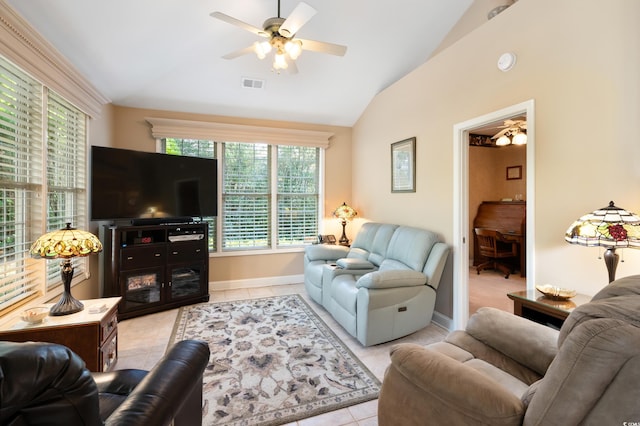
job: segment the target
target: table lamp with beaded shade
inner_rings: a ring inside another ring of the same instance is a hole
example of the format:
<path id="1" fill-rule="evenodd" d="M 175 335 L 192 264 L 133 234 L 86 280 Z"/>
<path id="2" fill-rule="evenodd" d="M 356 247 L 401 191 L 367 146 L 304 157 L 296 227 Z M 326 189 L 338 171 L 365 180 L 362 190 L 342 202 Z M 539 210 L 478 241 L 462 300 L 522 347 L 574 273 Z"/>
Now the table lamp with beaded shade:
<path id="1" fill-rule="evenodd" d="M 61 276 L 64 286 L 64 291 L 60 299 L 50 310 L 50 315 L 55 316 L 68 315 L 85 309 L 83 303 L 74 298 L 71 294 L 70 290 L 74 269 L 70 259 L 74 257 L 82 257 L 102 251 L 102 244 L 96 236 L 89 232 L 72 228 L 70 223 L 67 223 L 65 228 L 47 233 L 38 238 L 33 244 L 30 249 L 30 255 L 35 258 L 52 259 L 63 259 L 61 265 Z"/>
<path id="2" fill-rule="evenodd" d="M 610 282 L 615 281 L 615 273 L 620 256 L 614 251 L 618 248 L 640 248 L 640 217 L 621 208 L 615 206 L 612 200 L 608 206 L 594 211 L 581 217 L 570 226 L 565 234 L 565 240 L 570 243 L 590 247 L 605 247 L 604 259 L 608 272 Z"/>

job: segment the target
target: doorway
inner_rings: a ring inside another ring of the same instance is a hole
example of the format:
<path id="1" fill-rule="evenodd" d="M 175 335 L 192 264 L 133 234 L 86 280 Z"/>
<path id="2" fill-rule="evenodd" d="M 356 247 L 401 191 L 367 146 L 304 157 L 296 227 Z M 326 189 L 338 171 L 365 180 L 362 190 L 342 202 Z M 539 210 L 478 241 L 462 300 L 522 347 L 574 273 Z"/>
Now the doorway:
<path id="1" fill-rule="evenodd" d="M 527 125 L 526 165 L 527 173 L 526 196 L 526 236 L 526 283 L 527 289 L 532 288 L 535 281 L 534 253 L 535 223 L 534 219 L 535 193 L 534 187 L 535 179 L 534 153 L 535 141 L 534 101 L 531 100 L 454 125 L 454 242 L 453 259 L 454 263 L 453 280 L 453 321 L 452 328 L 460 329 L 465 327 L 469 316 L 469 254 L 470 246 L 469 237 L 470 233 L 469 188 L 469 135 L 472 130 L 484 127 L 490 124 L 518 116 L 526 116 Z"/>

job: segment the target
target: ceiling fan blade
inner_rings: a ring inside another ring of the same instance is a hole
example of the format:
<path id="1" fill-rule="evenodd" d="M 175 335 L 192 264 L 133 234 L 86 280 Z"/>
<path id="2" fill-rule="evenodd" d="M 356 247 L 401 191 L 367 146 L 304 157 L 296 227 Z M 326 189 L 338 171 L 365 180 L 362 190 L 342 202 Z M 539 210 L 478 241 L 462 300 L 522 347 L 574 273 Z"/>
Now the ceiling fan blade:
<path id="1" fill-rule="evenodd" d="M 303 2 L 300 2 L 286 20 L 283 22 L 278 31 L 283 36 L 289 38 L 295 35 L 303 25 L 307 23 L 317 12 L 314 8 Z"/>
<path id="2" fill-rule="evenodd" d="M 289 61 L 287 69 L 288 73 L 293 75 L 299 73 L 298 68 L 295 60 L 290 60 L 292 61 Z"/>
<path id="3" fill-rule="evenodd" d="M 490 138 L 492 139 L 496 139 L 506 134 L 510 129 L 511 128 L 505 128 Z"/>
<path id="4" fill-rule="evenodd" d="M 302 43 L 302 49 L 312 51 L 331 54 L 339 56 L 343 56 L 346 54 L 347 48 L 346 46 L 324 42 L 315 41 L 311 40 L 301 39 L 295 38 Z"/>
<path id="5" fill-rule="evenodd" d="M 255 34 L 264 37 L 269 36 L 263 30 L 242 21 L 220 12 L 212 12 L 210 16 L 231 24 L 237 26 Z"/>
<path id="6" fill-rule="evenodd" d="M 254 52 L 254 49 L 253 45 L 237 50 L 229 53 L 223 56 L 222 57 L 222 58 L 227 59 L 234 59 L 243 55 Z"/>

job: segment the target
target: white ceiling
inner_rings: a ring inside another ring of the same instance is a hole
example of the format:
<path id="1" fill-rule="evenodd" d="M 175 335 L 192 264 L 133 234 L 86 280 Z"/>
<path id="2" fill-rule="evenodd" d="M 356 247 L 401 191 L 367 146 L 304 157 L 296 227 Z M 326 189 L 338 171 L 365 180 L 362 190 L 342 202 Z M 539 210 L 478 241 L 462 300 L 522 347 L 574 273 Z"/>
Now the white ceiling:
<path id="1" fill-rule="evenodd" d="M 347 126 L 353 125 L 367 105 L 376 94 L 426 61 L 474 0 L 304 0 L 318 12 L 297 34 L 301 38 L 346 45 L 349 49 L 344 57 L 306 51 L 297 59 L 298 74 L 272 72 L 270 58 L 260 61 L 253 53 L 231 60 L 221 59 L 223 55 L 250 45 L 259 38 L 255 34 L 208 16 L 217 10 L 262 29 L 263 20 L 277 15 L 277 0 L 4 0 L 60 51 L 99 91 L 116 105 L 164 110 Z M 265 80 L 264 90 L 242 88 L 242 77 Z M 281 0 L 281 16 L 286 18 L 300 0 Z"/>

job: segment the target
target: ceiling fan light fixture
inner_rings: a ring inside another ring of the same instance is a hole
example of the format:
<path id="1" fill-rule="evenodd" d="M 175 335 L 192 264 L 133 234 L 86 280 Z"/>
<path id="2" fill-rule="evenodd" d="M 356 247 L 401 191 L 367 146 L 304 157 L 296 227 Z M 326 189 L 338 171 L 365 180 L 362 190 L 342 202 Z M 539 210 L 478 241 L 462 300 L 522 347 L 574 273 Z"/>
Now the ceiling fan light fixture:
<path id="1" fill-rule="evenodd" d="M 498 146 L 505 146 L 510 144 L 511 142 L 509 138 L 505 135 L 503 135 L 497 139 L 496 144 Z"/>
<path id="2" fill-rule="evenodd" d="M 269 52 L 271 51 L 272 47 L 269 41 L 265 41 L 261 42 L 255 42 L 254 45 L 254 50 L 259 59 L 264 59 Z"/>
<path id="3" fill-rule="evenodd" d="M 286 69 L 288 66 L 285 55 L 284 53 L 279 51 L 274 56 L 273 68 L 276 70 Z"/>
<path id="4" fill-rule="evenodd" d="M 512 141 L 514 145 L 523 145 L 527 143 L 527 137 L 526 133 L 518 133 L 514 135 Z"/>
<path id="5" fill-rule="evenodd" d="M 291 59 L 295 60 L 299 57 L 302 52 L 302 43 L 298 40 L 288 40 L 285 44 L 285 50 L 288 54 Z"/>

